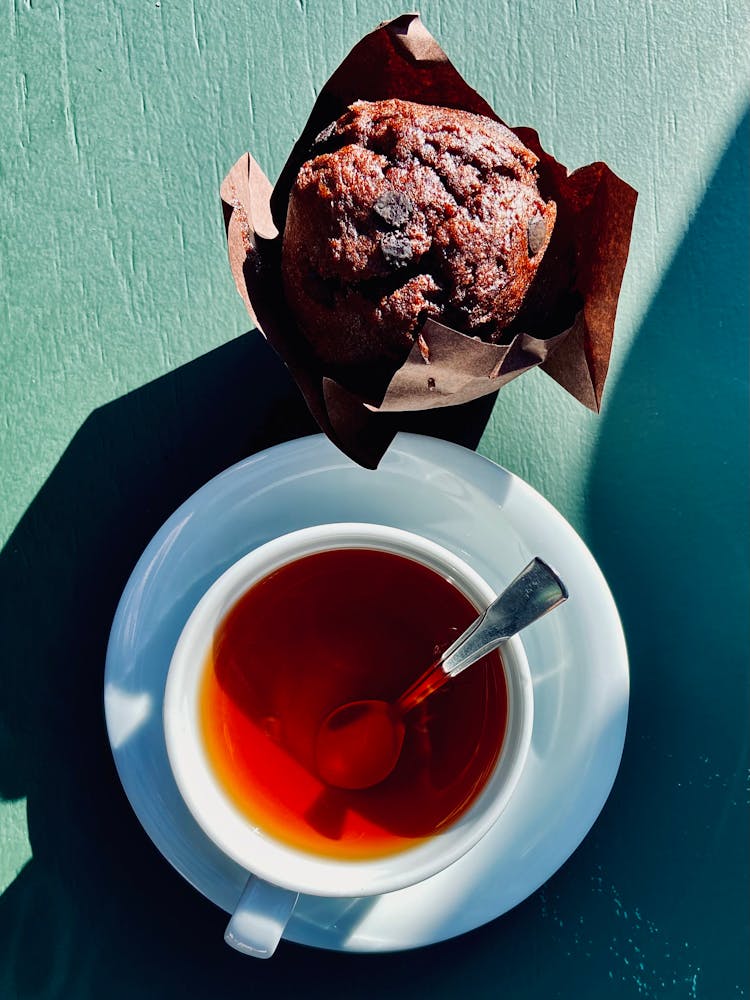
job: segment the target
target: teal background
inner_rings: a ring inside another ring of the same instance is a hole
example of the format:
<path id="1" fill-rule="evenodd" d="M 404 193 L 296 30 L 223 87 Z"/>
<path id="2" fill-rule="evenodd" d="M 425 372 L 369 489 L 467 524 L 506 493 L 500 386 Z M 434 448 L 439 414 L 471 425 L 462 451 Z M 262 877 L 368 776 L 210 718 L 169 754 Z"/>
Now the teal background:
<path id="1" fill-rule="evenodd" d="M 218 190 L 224 171 L 248 148 L 274 178 L 325 79 L 363 33 L 404 8 L 390 0 L 287 0 L 279 3 L 4 0 L 0 16 L 0 797 L 0 997 L 16 998 L 295 996 L 645 997 L 736 998 L 748 996 L 748 427 L 748 122 L 750 17 L 743 4 L 620 1 L 424 0 L 422 18 L 464 75 L 510 124 L 536 126 L 546 147 L 571 168 L 602 158 L 640 192 L 603 413 L 590 415 L 541 372 L 522 377 L 501 392 L 478 449 L 524 477 L 550 499 L 584 536 L 608 577 L 623 617 L 631 657 L 632 697 L 628 739 L 616 787 L 589 837 L 546 886 L 511 913 L 463 938 L 415 953 L 373 957 L 328 955 L 285 943 L 271 964 L 249 963 L 221 944 L 225 916 L 191 890 L 152 848 L 126 803 L 109 756 L 101 709 L 102 668 L 108 630 L 120 592 L 143 546 L 171 511 L 208 477 L 253 450 L 314 429 L 283 368 L 249 324 L 228 272 Z"/>

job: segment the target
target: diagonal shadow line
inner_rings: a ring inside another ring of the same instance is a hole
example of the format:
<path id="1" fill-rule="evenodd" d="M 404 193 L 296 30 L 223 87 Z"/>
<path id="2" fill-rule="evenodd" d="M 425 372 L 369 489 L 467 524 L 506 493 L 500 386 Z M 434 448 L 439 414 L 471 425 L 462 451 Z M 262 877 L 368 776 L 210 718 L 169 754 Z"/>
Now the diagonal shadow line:
<path id="1" fill-rule="evenodd" d="M 748 331 L 749 327 L 748 164 L 750 148 L 750 116 L 744 114 L 634 341 L 606 410 L 589 484 L 588 533 L 591 546 L 611 584 L 628 638 L 632 678 L 629 733 L 619 779 L 606 816 L 610 834 L 629 816 L 648 817 L 648 836 L 640 840 L 638 865 L 630 880 L 634 898 L 653 898 L 656 921 L 679 926 L 677 940 L 702 942 L 701 985 L 707 996 L 729 995 L 746 974 L 748 875 L 746 793 L 750 692 L 747 667 L 747 612 L 750 602 Z"/>

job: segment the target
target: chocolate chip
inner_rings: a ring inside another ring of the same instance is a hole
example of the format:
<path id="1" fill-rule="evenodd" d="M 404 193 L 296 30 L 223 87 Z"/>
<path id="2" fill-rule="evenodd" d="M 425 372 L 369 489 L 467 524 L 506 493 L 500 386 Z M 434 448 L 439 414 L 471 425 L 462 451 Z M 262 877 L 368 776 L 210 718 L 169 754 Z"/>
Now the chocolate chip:
<path id="1" fill-rule="evenodd" d="M 395 227 L 403 226 L 410 218 L 414 210 L 414 205 L 411 199 L 406 193 L 388 189 L 379 196 L 374 206 L 374 211 L 388 224 Z"/>
<path id="2" fill-rule="evenodd" d="M 384 233 L 381 238 L 380 244 L 383 255 L 390 266 L 399 267 L 404 265 L 412 259 L 413 254 L 410 240 L 406 235 L 397 231 Z"/>
<path id="3" fill-rule="evenodd" d="M 428 390 L 432 391 L 435 389 L 436 385 L 435 379 L 432 377 L 428 377 L 427 382 L 427 384 Z"/>
<path id="4" fill-rule="evenodd" d="M 530 257 L 534 257 L 542 247 L 546 238 L 546 224 L 544 219 L 537 216 L 528 223 L 527 233 L 528 251 Z"/>

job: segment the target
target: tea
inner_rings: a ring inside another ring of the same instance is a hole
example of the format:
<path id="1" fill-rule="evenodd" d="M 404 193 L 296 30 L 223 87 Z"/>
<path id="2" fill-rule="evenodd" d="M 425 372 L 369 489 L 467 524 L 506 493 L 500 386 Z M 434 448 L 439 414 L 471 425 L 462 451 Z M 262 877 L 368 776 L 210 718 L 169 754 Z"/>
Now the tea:
<path id="1" fill-rule="evenodd" d="M 385 781 L 368 789 L 350 791 L 326 786 L 315 772 L 315 743 L 322 721 L 339 705 L 365 698 L 395 700 L 476 617 L 478 611 L 454 585 L 431 569 L 400 555 L 368 549 L 340 549 L 309 555 L 275 570 L 248 590 L 225 617 L 217 631 L 202 682 L 200 698 L 201 732 L 209 761 L 225 793 L 252 824 L 282 842 L 311 853 L 346 859 L 374 858 L 411 847 L 449 825 L 471 805 L 494 767 L 503 739 L 507 715 L 507 692 L 498 652 L 490 654 L 405 716 L 406 734 L 397 766 Z"/>

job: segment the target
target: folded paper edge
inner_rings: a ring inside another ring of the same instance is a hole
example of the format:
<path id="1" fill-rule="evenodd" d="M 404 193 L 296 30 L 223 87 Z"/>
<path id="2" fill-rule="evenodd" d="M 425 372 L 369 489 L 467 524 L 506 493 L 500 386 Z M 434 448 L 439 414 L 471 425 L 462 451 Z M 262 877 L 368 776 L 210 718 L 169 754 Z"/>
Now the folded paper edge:
<path id="1" fill-rule="evenodd" d="M 583 277 L 583 291 L 584 304 L 571 329 L 571 336 L 558 346 L 540 367 L 568 392 L 595 413 L 599 414 L 611 356 L 620 291 L 629 254 L 637 196 L 637 192 L 605 163 L 599 161 L 579 168 L 568 176 L 568 184 L 586 186 L 594 175 L 596 181 L 589 198 L 587 212 L 591 213 L 598 209 L 607 219 L 607 225 L 597 228 L 595 249 L 589 248 L 588 258 L 604 263 L 603 267 L 587 270 Z"/>
<path id="2" fill-rule="evenodd" d="M 258 237 L 266 233 L 272 239 L 277 233 L 268 208 L 272 186 L 266 175 L 251 154 L 246 152 L 237 160 L 223 180 L 219 190 L 223 205 L 230 269 L 238 291 L 255 326 L 262 332 L 257 316 L 250 299 L 244 274 L 248 258 L 259 257 Z"/>

